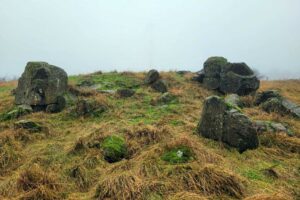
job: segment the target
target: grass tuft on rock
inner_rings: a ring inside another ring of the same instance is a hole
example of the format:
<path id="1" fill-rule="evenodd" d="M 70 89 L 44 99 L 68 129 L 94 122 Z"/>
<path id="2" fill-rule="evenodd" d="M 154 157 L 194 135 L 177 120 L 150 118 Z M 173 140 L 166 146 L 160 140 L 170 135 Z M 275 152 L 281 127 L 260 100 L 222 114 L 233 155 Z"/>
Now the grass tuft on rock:
<path id="1" fill-rule="evenodd" d="M 104 153 L 104 159 L 110 163 L 116 162 L 121 160 L 127 156 L 127 147 L 125 141 L 122 137 L 114 135 L 113 135 L 105 138 L 101 145 Z"/>

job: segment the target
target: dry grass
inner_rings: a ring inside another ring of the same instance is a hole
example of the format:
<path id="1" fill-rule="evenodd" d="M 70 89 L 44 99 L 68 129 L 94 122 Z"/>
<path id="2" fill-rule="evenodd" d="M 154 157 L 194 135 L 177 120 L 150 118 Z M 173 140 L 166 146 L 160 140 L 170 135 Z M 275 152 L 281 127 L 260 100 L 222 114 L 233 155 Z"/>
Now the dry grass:
<path id="1" fill-rule="evenodd" d="M 100 200 L 107 198 L 118 200 L 134 199 L 138 199 L 141 197 L 142 193 L 143 183 L 141 179 L 137 176 L 131 173 L 121 173 L 119 174 L 118 174 L 107 176 L 102 180 L 100 181 L 98 186 L 97 189 L 95 197 Z"/>
<path id="2" fill-rule="evenodd" d="M 17 186 L 20 191 L 24 192 L 24 194 L 20 198 L 25 200 L 29 199 L 38 200 L 42 199 L 47 200 L 53 200 L 62 199 L 62 197 L 60 193 L 62 190 L 62 184 L 59 183 L 57 178 L 56 175 L 48 171 L 45 171 L 42 169 L 37 165 L 33 165 L 31 168 L 27 169 L 21 173 L 17 181 Z"/>
<path id="3" fill-rule="evenodd" d="M 49 128 L 49 133 L 29 134 L 22 130 L 13 130 L 13 120 L 0 123 L 0 199 L 72 199 L 89 200 L 94 198 L 99 199 L 135 199 L 160 200 L 167 199 L 171 200 L 238 199 L 245 197 L 247 200 L 266 199 L 297 199 L 299 195 L 300 176 L 299 171 L 300 162 L 299 153 L 300 124 L 298 120 L 288 116 L 283 117 L 276 114 L 263 112 L 259 107 L 253 107 L 253 96 L 243 97 L 243 101 L 247 107 L 242 111 L 255 120 L 263 120 L 281 122 L 289 125 L 296 137 L 289 137 L 283 134 L 275 134 L 267 133 L 260 136 L 260 146 L 257 150 L 248 151 L 242 154 L 217 142 L 202 138 L 195 134 L 195 129 L 199 120 L 203 101 L 206 97 L 215 93 L 205 89 L 190 80 L 192 74 L 178 75 L 174 72 L 163 72 L 160 76 L 169 83 L 169 91 L 178 98 L 178 103 L 170 105 L 150 105 L 151 100 L 161 96 L 148 87 L 142 84 L 137 88 L 134 96 L 127 99 L 120 99 L 110 94 L 100 94 L 90 89 L 84 89 L 71 86 L 72 91 L 75 101 L 79 98 L 91 99 L 109 108 L 101 117 L 74 118 L 70 116 L 72 105 L 61 113 L 52 114 L 40 113 L 34 113 L 20 118 L 40 122 Z M 125 138 L 130 156 L 116 163 L 106 163 L 101 148 L 101 142 L 109 135 L 118 135 Z M 286 81 L 262 81 L 260 90 L 277 89 L 290 100 L 300 104 L 300 82 L 295 80 Z M 161 159 L 166 151 L 179 146 L 187 146 L 193 153 L 193 159 L 184 164 L 171 164 Z M 16 82 L 8 82 L 0 84 L 0 113 L 4 112 L 13 107 L 13 97 L 9 92 L 16 86 Z M 135 78 L 141 84 L 146 73 L 122 73 L 117 81 L 128 78 Z M 266 169 L 274 168 L 279 175 L 275 178 L 265 173 Z M 73 77 L 71 82 L 74 86 L 78 77 Z M 100 79 L 102 74 L 91 75 Z"/>

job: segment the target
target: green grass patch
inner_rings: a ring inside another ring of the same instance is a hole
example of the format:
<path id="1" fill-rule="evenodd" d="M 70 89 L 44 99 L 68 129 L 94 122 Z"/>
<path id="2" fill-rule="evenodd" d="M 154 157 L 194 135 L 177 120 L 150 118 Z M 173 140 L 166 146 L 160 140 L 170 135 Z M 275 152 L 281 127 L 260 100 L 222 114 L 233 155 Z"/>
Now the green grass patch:
<path id="1" fill-rule="evenodd" d="M 181 147 L 174 148 L 164 153 L 161 158 L 163 160 L 172 164 L 185 163 L 191 160 L 192 160 L 193 156 L 192 150 L 188 147 L 184 146 L 179 146 Z"/>

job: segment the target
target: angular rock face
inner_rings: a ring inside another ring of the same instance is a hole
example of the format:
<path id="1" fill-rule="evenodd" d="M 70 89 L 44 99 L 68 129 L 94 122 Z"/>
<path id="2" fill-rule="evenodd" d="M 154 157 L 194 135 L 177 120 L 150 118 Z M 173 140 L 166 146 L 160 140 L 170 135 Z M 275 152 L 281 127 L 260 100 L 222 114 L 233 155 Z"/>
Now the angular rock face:
<path id="1" fill-rule="evenodd" d="M 260 82 L 252 70 L 244 63 L 229 63 L 226 58 L 220 57 L 210 57 L 205 61 L 204 66 L 204 70 L 199 73 L 197 77 L 192 79 L 204 84 L 206 88 L 219 91 L 226 94 L 228 93 L 232 93 L 240 95 L 245 95 L 249 94 L 254 91 L 256 91 L 259 87 Z"/>
<path id="2" fill-rule="evenodd" d="M 62 69 L 44 62 L 28 62 L 24 72 L 18 82 L 18 86 L 15 92 L 15 103 L 18 105 L 29 105 L 37 109 L 46 109 L 47 105 L 57 104 L 59 100 L 64 94 L 67 90 L 67 86 L 68 78 L 66 72 Z"/>
<path id="3" fill-rule="evenodd" d="M 229 109 L 223 99 L 219 97 L 215 96 L 211 96 L 205 100 L 200 122 L 199 122 L 197 130 L 199 134 L 200 134 L 204 137 L 223 142 L 231 146 L 237 148 L 240 153 L 248 149 L 254 149 L 258 147 L 258 138 L 255 129 L 251 120 L 246 116 L 234 109 Z"/>

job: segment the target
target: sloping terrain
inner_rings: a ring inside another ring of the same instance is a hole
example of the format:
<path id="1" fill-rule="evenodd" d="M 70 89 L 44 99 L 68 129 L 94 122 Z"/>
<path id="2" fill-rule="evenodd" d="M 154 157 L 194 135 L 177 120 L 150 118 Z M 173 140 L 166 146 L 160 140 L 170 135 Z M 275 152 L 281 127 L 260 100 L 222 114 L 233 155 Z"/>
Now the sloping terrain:
<path id="1" fill-rule="evenodd" d="M 266 113 L 259 108 L 253 106 L 253 96 L 242 97 L 249 106 L 241 110 L 252 119 L 279 122 L 288 124 L 295 136 L 291 137 L 283 133 L 264 133 L 259 136 L 260 144 L 259 149 L 247 151 L 241 154 L 225 145 L 199 136 L 194 132 L 199 120 L 204 99 L 214 93 L 191 81 L 191 74 L 180 75 L 174 72 L 165 72 L 160 75 L 169 83 L 169 93 L 176 97 L 167 103 L 160 103 L 157 99 L 162 95 L 142 83 L 145 73 L 113 72 L 68 77 L 71 94 L 66 94 L 68 105 L 64 111 L 56 114 L 38 112 L 8 121 L 0 122 L 0 199 L 86 199 L 144 199 L 153 200 L 168 199 L 172 200 L 183 199 L 197 200 L 208 199 L 300 199 L 300 122 L 292 117 Z M 260 90 L 277 89 L 286 97 L 300 105 L 300 81 L 290 80 L 288 81 L 262 81 Z M 124 159 L 117 162 L 108 162 L 104 159 L 107 152 L 104 142 L 110 136 L 121 138 L 126 145 L 127 151 Z M 74 115 L 77 99 L 90 99 L 108 109 L 100 114 L 81 117 Z M 0 113 L 4 113 L 14 108 L 14 98 L 10 91 L 16 87 L 16 82 L 0 83 Z M 44 127 L 42 131 L 33 133 L 22 129 L 14 129 L 14 123 L 22 119 L 33 120 Z M 136 92 L 134 96 L 127 98 L 121 98 L 112 91 L 122 88 L 132 88 Z M 184 160 L 173 160 L 173 153 L 187 152 L 188 157 Z M 88 88 L 80 88 L 75 85 L 84 80 L 92 81 L 93 85 Z"/>

